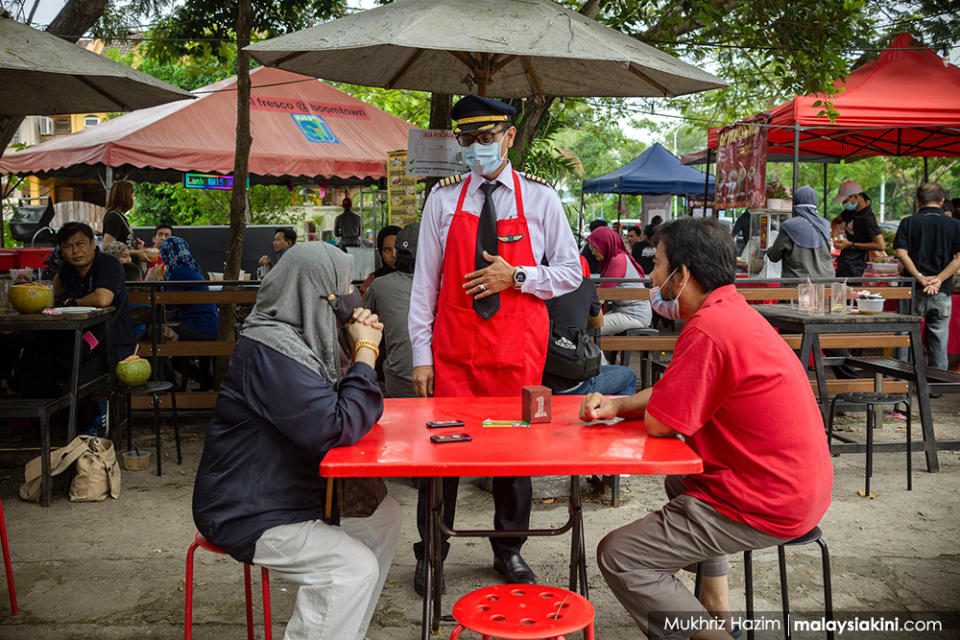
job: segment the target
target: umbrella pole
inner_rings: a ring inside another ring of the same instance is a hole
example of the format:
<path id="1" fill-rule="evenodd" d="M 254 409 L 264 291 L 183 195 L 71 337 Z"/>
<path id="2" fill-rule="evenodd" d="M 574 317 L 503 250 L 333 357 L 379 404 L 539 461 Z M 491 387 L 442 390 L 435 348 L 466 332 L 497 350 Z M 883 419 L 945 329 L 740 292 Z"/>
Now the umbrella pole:
<path id="1" fill-rule="evenodd" d="M 923 159 L 923 183 L 929 182 L 928 161 L 928 157 L 924 156 Z"/>
<path id="2" fill-rule="evenodd" d="M 617 218 L 617 224 L 622 233 L 622 227 L 620 223 L 621 219 L 622 212 L 623 206 L 623 193 L 618 194 Z"/>

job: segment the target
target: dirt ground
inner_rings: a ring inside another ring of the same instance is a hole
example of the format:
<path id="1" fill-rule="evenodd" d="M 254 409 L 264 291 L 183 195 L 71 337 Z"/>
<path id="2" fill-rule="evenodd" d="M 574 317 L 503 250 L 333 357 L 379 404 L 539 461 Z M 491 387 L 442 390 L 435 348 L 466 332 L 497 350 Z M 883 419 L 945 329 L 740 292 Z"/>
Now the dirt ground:
<path id="1" fill-rule="evenodd" d="M 4 586 L 0 582 L 0 638 L 7 640 L 131 638 L 173 639 L 183 637 L 185 553 L 195 533 L 190 508 L 194 475 L 200 456 L 205 419 L 197 416 L 186 421 L 183 465 L 175 463 L 172 430 L 164 429 L 164 475 L 158 478 L 153 471 L 124 472 L 121 498 L 93 504 L 71 504 L 61 492 L 49 509 L 22 502 L 16 497 L 24 459 L 7 453 L 0 456 L 0 495 L 4 507 L 21 613 L 11 616 Z M 960 505 L 960 455 L 954 450 L 939 452 L 941 473 L 927 474 L 921 453 L 914 453 L 913 491 L 905 491 L 905 454 L 877 453 L 872 487 L 877 499 L 862 499 L 856 492 L 863 486 L 864 454 L 834 456 L 836 475 L 832 504 L 821 524 L 832 558 L 833 597 L 836 610 L 871 615 L 925 616 L 927 611 L 960 614 Z M 597 610 L 597 639 L 642 638 L 642 634 L 612 595 L 597 570 L 594 551 L 604 533 L 647 514 L 665 502 L 661 477 L 622 477 L 624 503 L 616 509 L 595 499 L 584 505 L 591 599 Z M 406 511 L 401 540 L 368 637 L 372 640 L 418 638 L 422 603 L 413 590 L 416 491 L 408 480 L 390 480 L 390 491 Z M 233 560 L 201 551 L 197 553 L 194 631 L 197 638 L 244 638 L 242 570 Z M 473 589 L 498 582 L 486 540 L 455 540 L 446 567 L 446 606 Z M 820 614 L 823 608 L 822 575 L 816 546 L 788 549 L 789 598 L 793 611 Z M 545 584 L 564 586 L 567 579 L 568 536 L 530 539 L 523 554 Z M 756 610 L 776 619 L 780 606 L 776 552 L 769 550 L 754 553 Z M 462 482 L 457 524 L 462 527 L 488 527 L 492 520 L 492 498 L 472 482 Z M 947 396 L 933 401 L 938 438 L 960 438 L 960 401 Z M 272 582 L 273 634 L 279 639 L 294 602 L 294 589 L 276 577 Z M 564 499 L 547 499 L 534 505 L 533 526 L 556 526 L 567 518 Z M 958 638 L 957 626 L 940 633 L 845 633 L 840 638 Z M 741 557 L 735 557 L 730 576 L 732 608 L 743 608 L 743 569 Z M 904 420 L 887 419 L 876 441 L 904 439 Z M 864 414 L 853 413 L 839 421 L 852 437 L 864 437 Z M 136 439 L 142 448 L 152 449 L 149 422 L 140 421 Z M 919 420 L 914 419 L 914 439 L 920 439 Z M 441 626 L 441 637 L 448 637 L 452 624 Z M 772 631 L 757 637 L 781 637 Z M 794 637 L 822 637 L 808 632 Z"/>

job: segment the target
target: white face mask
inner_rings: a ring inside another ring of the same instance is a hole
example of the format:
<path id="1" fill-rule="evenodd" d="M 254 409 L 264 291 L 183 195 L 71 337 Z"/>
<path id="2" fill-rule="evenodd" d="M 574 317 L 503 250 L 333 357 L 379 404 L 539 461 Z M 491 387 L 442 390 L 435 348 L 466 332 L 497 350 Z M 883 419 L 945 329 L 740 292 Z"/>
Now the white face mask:
<path id="1" fill-rule="evenodd" d="M 503 160 L 501 153 L 501 141 L 495 141 L 485 145 L 475 142 L 471 145 L 462 149 L 462 152 L 465 163 L 474 171 L 482 175 L 486 175 L 491 173 L 499 167 Z"/>
<path id="2" fill-rule="evenodd" d="M 664 300 L 661 294 L 661 286 L 655 286 L 650 289 L 650 300 L 652 310 L 667 319 L 675 320 L 680 318 L 680 312 L 679 297 L 682 293 L 689 279 L 688 275 L 681 288 L 672 299 Z M 678 271 L 675 268 L 662 283 L 664 284 Z"/>

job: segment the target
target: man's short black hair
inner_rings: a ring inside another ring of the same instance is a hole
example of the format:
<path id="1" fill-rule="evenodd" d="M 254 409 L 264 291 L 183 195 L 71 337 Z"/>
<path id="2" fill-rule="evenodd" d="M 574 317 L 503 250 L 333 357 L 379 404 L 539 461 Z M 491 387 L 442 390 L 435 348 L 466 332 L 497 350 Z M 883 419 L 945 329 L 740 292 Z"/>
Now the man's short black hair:
<path id="1" fill-rule="evenodd" d="M 651 219 L 651 223 L 654 227 L 655 226 L 661 225 L 663 223 L 663 219 L 661 215 L 656 215 Z"/>
<path id="2" fill-rule="evenodd" d="M 83 233 L 89 240 L 93 241 L 95 236 L 93 230 L 88 224 L 77 221 L 70 221 L 61 226 L 57 233 L 57 242 L 60 246 L 77 233 Z"/>
<path id="3" fill-rule="evenodd" d="M 633 232 L 638 236 L 642 235 L 642 230 L 640 226 L 636 225 L 635 225 L 628 228 L 627 232 Z"/>
<path id="4" fill-rule="evenodd" d="M 283 227 L 285 228 L 277 228 L 275 233 L 282 233 L 285 240 L 289 242 L 292 245 L 296 243 L 297 235 L 295 231 L 291 228 Z"/>
<path id="5" fill-rule="evenodd" d="M 643 233 L 647 238 L 648 241 L 651 241 L 657 232 L 659 226 L 651 224 L 647 224 L 643 229 Z"/>
<path id="6" fill-rule="evenodd" d="M 154 235 L 156 235 L 160 230 L 165 228 L 170 230 L 172 236 L 173 232 L 173 228 L 170 224 L 162 223 L 155 226 Z"/>
<path id="7" fill-rule="evenodd" d="M 922 184 L 918 187 L 916 196 L 917 200 L 920 205 L 931 204 L 937 204 L 944 200 L 946 196 L 945 190 L 939 184 L 931 182 L 927 182 Z"/>
<path id="8" fill-rule="evenodd" d="M 953 211 L 956 212 L 960 212 L 960 198 L 954 198 L 950 201 L 953 207 Z"/>
<path id="9" fill-rule="evenodd" d="M 663 243 L 669 272 L 682 266 L 686 266 L 695 280 L 699 283 L 704 292 L 708 293 L 719 287 L 734 283 L 736 271 L 736 247 L 728 229 L 716 219 L 684 217 L 662 225 L 657 231 L 659 242 Z"/>
<path id="10" fill-rule="evenodd" d="M 863 200 L 869 204 L 872 203 L 872 199 L 868 193 L 866 192 L 860 192 L 858 195 L 863 198 Z"/>
<path id="11" fill-rule="evenodd" d="M 589 223 L 589 228 L 590 232 L 594 231 L 598 228 L 603 226 L 607 226 L 607 221 L 602 219 L 595 219 Z"/>

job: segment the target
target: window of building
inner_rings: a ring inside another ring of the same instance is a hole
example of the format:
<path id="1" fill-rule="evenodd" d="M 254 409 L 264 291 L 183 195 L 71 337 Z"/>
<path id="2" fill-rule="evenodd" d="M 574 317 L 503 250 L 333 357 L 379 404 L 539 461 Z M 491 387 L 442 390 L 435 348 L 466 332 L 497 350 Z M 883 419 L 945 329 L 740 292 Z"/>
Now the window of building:
<path id="1" fill-rule="evenodd" d="M 41 116 L 39 119 L 39 131 L 40 135 L 52 135 L 54 132 L 54 122 L 52 118 Z"/>
<path id="2" fill-rule="evenodd" d="M 95 115 L 87 115 L 84 119 L 84 128 L 88 128 L 90 127 L 97 126 L 100 122 L 100 118 Z"/>
<path id="3" fill-rule="evenodd" d="M 65 133 L 71 133 L 71 126 L 69 118 L 56 118 L 54 122 L 54 130 L 56 134 Z"/>

